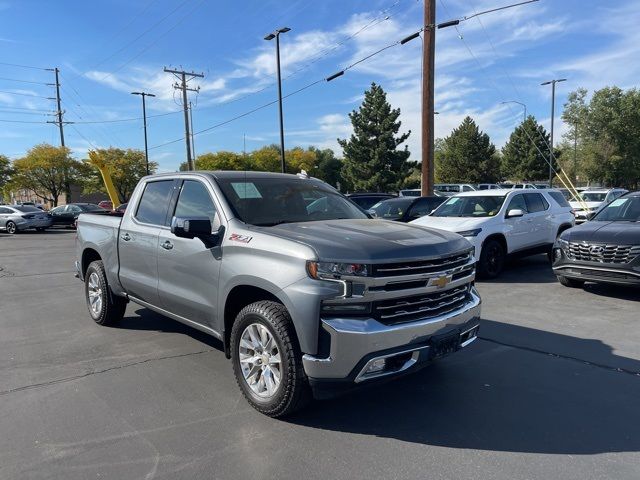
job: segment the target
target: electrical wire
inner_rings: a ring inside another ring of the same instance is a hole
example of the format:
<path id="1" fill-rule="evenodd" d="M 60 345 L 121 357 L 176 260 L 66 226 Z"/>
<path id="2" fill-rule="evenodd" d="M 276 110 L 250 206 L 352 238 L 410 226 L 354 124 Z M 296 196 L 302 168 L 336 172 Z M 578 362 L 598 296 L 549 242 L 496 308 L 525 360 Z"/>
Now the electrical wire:
<path id="1" fill-rule="evenodd" d="M 34 84 L 49 86 L 51 86 L 46 83 L 42 82 L 31 81 L 19 79 L 0 77 L 0 80 L 17 82 L 21 83 Z"/>
<path id="2" fill-rule="evenodd" d="M 6 123 L 10 123 L 29 124 L 47 124 L 47 122 L 39 121 L 28 121 L 12 120 L 0 119 L 0 122 Z"/>
<path id="3" fill-rule="evenodd" d="M 7 66 L 17 67 L 22 68 L 40 70 L 47 70 L 46 68 L 34 66 L 10 63 L 0 62 L 0 65 Z"/>
<path id="4" fill-rule="evenodd" d="M 34 94 L 17 92 L 5 91 L 0 91 L 0 94 L 8 94 L 22 96 L 30 97 L 39 98 L 50 100 L 55 100 L 55 98 L 38 95 Z"/>

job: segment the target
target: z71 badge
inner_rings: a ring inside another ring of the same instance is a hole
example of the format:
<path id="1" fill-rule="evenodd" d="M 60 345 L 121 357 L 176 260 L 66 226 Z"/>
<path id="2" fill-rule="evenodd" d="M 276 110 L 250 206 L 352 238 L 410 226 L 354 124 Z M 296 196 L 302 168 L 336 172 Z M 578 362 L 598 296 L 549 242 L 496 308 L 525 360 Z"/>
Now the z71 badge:
<path id="1" fill-rule="evenodd" d="M 252 236 L 241 235 L 236 233 L 232 233 L 229 238 L 230 241 L 235 241 L 243 243 L 248 243 L 252 240 Z"/>

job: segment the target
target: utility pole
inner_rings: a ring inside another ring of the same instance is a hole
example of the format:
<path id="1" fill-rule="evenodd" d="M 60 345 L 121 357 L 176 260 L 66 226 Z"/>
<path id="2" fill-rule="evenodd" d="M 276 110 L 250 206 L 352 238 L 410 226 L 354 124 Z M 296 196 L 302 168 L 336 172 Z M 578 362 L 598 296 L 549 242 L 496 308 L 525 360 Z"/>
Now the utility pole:
<path id="1" fill-rule="evenodd" d="M 193 120 L 192 103 L 193 102 L 189 101 L 189 107 L 190 127 L 191 133 L 192 155 L 195 163 L 196 158 L 195 145 L 194 135 Z"/>
<path id="2" fill-rule="evenodd" d="M 424 0 L 423 58 L 422 85 L 422 139 L 421 196 L 433 195 L 434 173 L 434 81 L 435 59 L 435 0 Z"/>
<path id="3" fill-rule="evenodd" d="M 142 98 L 143 117 L 144 133 L 145 158 L 146 162 L 146 175 L 150 175 L 149 166 L 148 150 L 147 133 L 147 125 L 146 108 L 146 104 L 145 97 L 149 96 L 150 97 L 155 97 L 155 95 L 153 94 L 142 91 L 143 92 L 131 92 L 131 94 L 136 95 L 140 95 Z"/>
<path id="4" fill-rule="evenodd" d="M 553 80 L 541 83 L 541 85 L 552 85 L 552 94 L 551 117 L 550 140 L 549 151 L 550 149 L 549 162 L 549 187 L 552 188 L 553 176 L 554 152 L 553 153 L 554 137 L 554 127 L 555 105 L 555 89 L 556 83 L 563 82 L 567 80 L 563 78 L 564 79 L 553 79 Z"/>
<path id="5" fill-rule="evenodd" d="M 204 78 L 204 74 L 189 72 L 182 70 L 177 70 L 169 69 L 165 67 L 164 72 L 173 74 L 180 82 L 173 85 L 174 89 L 181 90 L 182 92 L 182 100 L 184 113 L 185 129 L 185 138 L 186 144 L 188 169 L 191 171 L 195 170 L 194 161 L 192 156 L 190 127 L 187 95 L 187 91 L 199 92 L 199 87 L 195 88 L 188 88 L 187 83 L 194 78 Z"/>
<path id="6" fill-rule="evenodd" d="M 56 96 L 57 110 L 56 114 L 57 118 L 57 121 L 47 121 L 47 123 L 57 124 L 59 128 L 61 146 L 64 147 L 65 145 L 64 134 L 63 127 L 64 123 L 72 123 L 70 122 L 63 122 L 63 112 L 61 108 L 60 84 L 59 79 L 59 70 L 57 67 L 52 69 L 45 69 L 48 71 L 53 71 L 55 74 L 55 84 L 47 84 L 47 85 L 56 87 Z"/>

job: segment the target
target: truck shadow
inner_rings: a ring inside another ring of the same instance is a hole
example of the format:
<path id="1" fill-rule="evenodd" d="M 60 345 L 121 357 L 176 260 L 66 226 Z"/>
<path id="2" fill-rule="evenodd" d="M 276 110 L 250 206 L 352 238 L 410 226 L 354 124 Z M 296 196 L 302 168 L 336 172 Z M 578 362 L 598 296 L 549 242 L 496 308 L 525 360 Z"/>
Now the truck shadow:
<path id="1" fill-rule="evenodd" d="M 288 421 L 313 428 L 375 436 L 436 446 L 495 451 L 584 455 L 611 452 L 640 452 L 640 410 L 636 407 L 640 394 L 640 361 L 614 355 L 611 347 L 598 340 L 582 339 L 498 322 L 484 321 L 487 340 L 480 339 L 465 350 L 440 361 L 413 375 L 333 400 L 318 402 Z M 562 351 L 565 359 L 548 352 Z M 627 372 L 615 371 L 622 366 Z M 528 338 L 530 343 L 519 344 Z"/>

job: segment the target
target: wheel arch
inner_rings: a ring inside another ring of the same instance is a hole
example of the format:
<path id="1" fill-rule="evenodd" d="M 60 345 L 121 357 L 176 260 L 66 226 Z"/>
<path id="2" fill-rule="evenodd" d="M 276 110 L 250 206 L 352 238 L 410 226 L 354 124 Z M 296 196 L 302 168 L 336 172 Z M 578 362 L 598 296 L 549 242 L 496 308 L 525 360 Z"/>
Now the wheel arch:
<path id="1" fill-rule="evenodd" d="M 81 268 L 82 278 L 85 278 L 86 271 L 89 265 L 94 261 L 102 260 L 102 258 L 98 252 L 98 251 L 92 248 L 85 248 L 82 253 L 81 262 Z"/>
<path id="2" fill-rule="evenodd" d="M 556 238 L 560 236 L 563 232 L 573 227 L 574 226 L 569 223 L 564 223 L 559 226 L 557 231 Z"/>
<path id="3" fill-rule="evenodd" d="M 501 244 L 504 249 L 506 256 L 509 252 L 508 246 L 505 235 L 502 233 L 497 232 L 489 235 L 483 240 L 481 249 L 485 247 L 484 246 L 488 241 L 492 240 L 496 240 Z M 478 255 L 478 260 L 480 257 L 480 255 Z"/>

